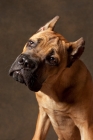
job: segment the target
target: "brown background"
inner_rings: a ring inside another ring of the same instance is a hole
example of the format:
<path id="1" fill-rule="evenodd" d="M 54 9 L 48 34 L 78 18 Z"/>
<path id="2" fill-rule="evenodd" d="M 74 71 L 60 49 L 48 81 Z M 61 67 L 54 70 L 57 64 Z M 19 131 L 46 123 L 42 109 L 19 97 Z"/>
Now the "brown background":
<path id="1" fill-rule="evenodd" d="M 86 48 L 84 53 L 81 58 L 87 66 L 93 77 L 93 62 L 92 64 L 93 56 L 93 4 L 93 0 L 41 0 L 43 1 L 37 0 L 0 0 L 0 140 L 31 140 L 34 133 L 37 115 L 38 113 L 38 106 L 33 92 L 32 92 L 24 85 L 18 83 L 8 76 L 8 71 L 12 63 L 15 59 L 21 52 L 24 45 L 30 36 L 34 33 L 45 23 L 56 15 L 60 15 L 60 19 L 56 26 L 56 31 L 60 32 L 64 36 L 70 41 L 74 41 L 83 36 L 86 42 Z M 58 140 L 52 128 L 47 137 L 47 140 Z"/>

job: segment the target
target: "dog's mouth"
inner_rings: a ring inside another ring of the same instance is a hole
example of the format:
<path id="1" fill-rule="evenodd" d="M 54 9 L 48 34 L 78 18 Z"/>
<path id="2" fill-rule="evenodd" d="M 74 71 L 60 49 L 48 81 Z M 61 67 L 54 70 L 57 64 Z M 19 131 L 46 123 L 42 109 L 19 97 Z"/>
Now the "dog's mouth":
<path id="1" fill-rule="evenodd" d="M 12 71 L 11 77 L 12 75 L 14 79 L 19 82 L 22 83 L 26 84 L 22 74 L 21 75 L 21 70 L 17 70 L 13 72 Z"/>
<path id="2" fill-rule="evenodd" d="M 41 85 L 38 81 L 38 77 L 35 73 L 31 73 L 31 70 L 29 69 L 19 69 L 21 70 L 17 70 L 10 72 L 10 76 L 11 76 L 17 81 L 21 83 L 26 85 L 26 87 L 27 85 L 29 89 L 33 91 L 38 91 L 41 87 Z"/>
<path id="3" fill-rule="evenodd" d="M 35 91 L 39 91 L 41 89 L 42 85 L 43 81 L 44 83 L 44 78 L 42 76 L 42 69 L 41 71 L 42 62 L 41 64 L 39 58 L 35 59 L 37 58 L 30 58 L 30 56 L 28 55 L 22 54 L 18 56 L 12 65 L 9 71 L 9 75 L 11 76 L 17 81 L 26 85 L 30 90 Z"/>

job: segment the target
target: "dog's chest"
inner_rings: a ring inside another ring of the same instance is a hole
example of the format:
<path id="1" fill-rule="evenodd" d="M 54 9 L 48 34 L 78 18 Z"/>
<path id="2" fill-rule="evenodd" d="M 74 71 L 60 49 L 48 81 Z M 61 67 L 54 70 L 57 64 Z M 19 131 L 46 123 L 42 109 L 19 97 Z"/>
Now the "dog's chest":
<path id="1" fill-rule="evenodd" d="M 73 123 L 72 119 L 65 113 L 63 111 L 57 110 L 54 109 L 54 110 L 48 108 L 44 108 L 45 111 L 49 117 L 51 122 L 54 127 L 54 128 L 58 128 L 64 130 L 62 129 L 66 129 L 66 127 L 72 127 Z"/>
<path id="2" fill-rule="evenodd" d="M 72 124 L 73 126 L 73 122 L 71 118 L 69 117 L 68 113 L 67 109 L 68 111 L 68 109 L 67 105 L 62 103 L 58 103 L 52 99 L 47 96 L 47 97 L 44 96 L 43 98 L 39 98 L 39 96 L 37 99 L 40 106 L 42 107 L 49 117 L 52 124 L 54 128 L 57 128 L 64 129 L 68 126 L 69 128 Z"/>

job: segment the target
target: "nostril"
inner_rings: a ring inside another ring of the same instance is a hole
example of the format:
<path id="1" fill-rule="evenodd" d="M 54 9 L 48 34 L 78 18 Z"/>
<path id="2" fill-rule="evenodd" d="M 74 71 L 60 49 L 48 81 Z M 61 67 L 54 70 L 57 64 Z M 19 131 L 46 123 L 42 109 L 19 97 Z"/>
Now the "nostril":
<path id="1" fill-rule="evenodd" d="M 22 65 L 26 67 L 29 67 L 29 64 L 28 59 L 27 59 L 24 57 L 22 58 L 18 61 L 19 66 L 20 65 Z"/>
<path id="2" fill-rule="evenodd" d="M 27 60 L 25 60 L 24 66 L 28 68 L 34 69 L 35 67 L 35 63 L 31 61 Z"/>
<path id="3" fill-rule="evenodd" d="M 29 67 L 29 63 L 28 60 L 25 60 L 24 62 L 24 66 L 27 67 Z"/>
<path id="4" fill-rule="evenodd" d="M 28 68 L 35 69 L 36 65 L 36 63 L 32 60 L 25 57 L 21 57 L 18 62 L 18 64 L 24 66 L 26 68 Z"/>
<path id="5" fill-rule="evenodd" d="M 24 58 L 21 58 L 18 62 L 19 65 L 23 65 L 24 63 Z"/>

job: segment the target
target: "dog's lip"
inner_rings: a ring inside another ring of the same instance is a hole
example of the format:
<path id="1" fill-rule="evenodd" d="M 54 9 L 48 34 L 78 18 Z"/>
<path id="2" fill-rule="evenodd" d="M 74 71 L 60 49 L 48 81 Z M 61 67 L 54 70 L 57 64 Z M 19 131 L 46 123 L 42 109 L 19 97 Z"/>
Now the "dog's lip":
<path id="1" fill-rule="evenodd" d="M 36 80 L 37 82 L 38 76 L 36 73 L 30 73 L 31 78 L 30 81 L 27 81 L 24 76 L 23 71 L 24 70 L 31 70 L 26 68 L 27 69 L 23 68 L 20 68 L 22 69 L 14 69 L 16 70 L 10 69 L 9 72 L 10 77 L 11 76 L 17 81 L 21 83 L 23 83 L 27 86 L 28 86 L 29 89 L 33 91 L 38 91 L 39 88 L 36 89 L 35 84 Z M 18 80 L 21 78 L 23 78 L 23 80 Z M 40 88 L 41 86 L 43 84 L 40 84 Z M 19 77 L 20 75 L 21 77 L 19 79 Z M 17 76 L 17 77 L 15 76 L 16 74 Z M 19 75 L 19 76 L 18 76 L 18 75 Z"/>
<path id="2" fill-rule="evenodd" d="M 12 77 L 13 75 L 13 78 L 17 81 L 21 83 L 24 83 L 26 85 L 23 75 L 22 76 L 21 71 L 14 71 Z"/>
<path id="3" fill-rule="evenodd" d="M 19 69 L 15 69 L 15 70 L 10 69 L 9 71 L 9 75 L 12 76 L 13 76 L 13 75 L 15 72 L 20 75 L 22 75 L 23 79 L 24 78 L 23 74 L 23 70 L 31 70 L 28 68 L 23 68 Z M 31 73 L 32 78 L 31 81 L 33 85 L 34 80 L 36 80 L 38 76 L 36 75 L 37 74 Z M 26 82 L 25 84 L 27 85 Z"/>
<path id="4" fill-rule="evenodd" d="M 14 70 L 10 69 L 9 71 L 9 75 L 12 76 L 13 76 L 13 74 L 16 70 L 17 72 L 21 70 L 19 69 Z"/>
<path id="5" fill-rule="evenodd" d="M 16 72 L 14 71 L 19 72 L 23 69 L 25 69 L 23 68 L 19 69 L 15 69 L 15 70 L 10 69 L 9 71 L 9 75 L 12 76 L 13 76 L 13 73 Z M 29 68 L 25 68 L 27 70 L 29 70 Z"/>

